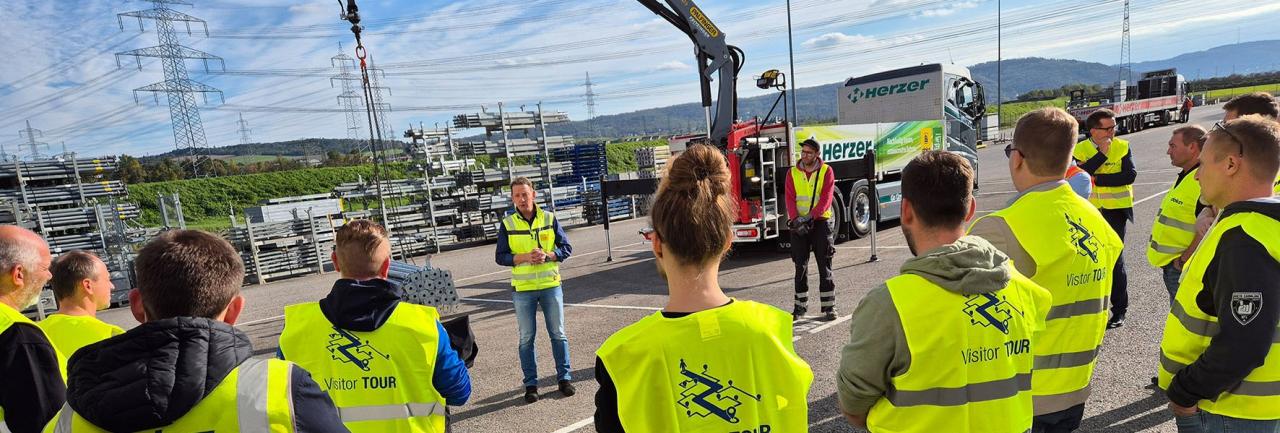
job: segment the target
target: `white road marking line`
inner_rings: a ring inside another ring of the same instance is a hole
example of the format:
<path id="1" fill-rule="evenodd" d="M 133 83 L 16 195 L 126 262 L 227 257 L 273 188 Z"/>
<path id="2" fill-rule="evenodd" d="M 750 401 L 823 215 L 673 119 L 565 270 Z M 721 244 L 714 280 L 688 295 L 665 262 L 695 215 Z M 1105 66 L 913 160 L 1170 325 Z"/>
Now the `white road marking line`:
<path id="1" fill-rule="evenodd" d="M 619 309 L 655 311 L 660 311 L 661 308 L 650 307 L 628 306 L 613 305 L 593 304 L 571 303 L 562 304 L 566 306 L 594 308 Z M 461 301 L 482 302 L 497 303 L 512 304 L 515 302 L 508 300 L 498 300 L 471 298 L 460 298 Z"/>
<path id="2" fill-rule="evenodd" d="M 1134 202 L 1134 206 L 1163 195 L 1169 191 L 1171 190 L 1167 189 L 1165 190 L 1160 192 L 1139 200 Z"/>
<path id="3" fill-rule="evenodd" d="M 869 246 L 840 246 L 835 249 L 847 249 L 868 250 L 872 248 Z M 877 249 L 907 249 L 910 247 L 900 245 L 888 246 L 877 246 Z"/>
<path id="4" fill-rule="evenodd" d="M 815 334 L 851 319 L 852 315 L 851 314 L 840 317 L 835 320 L 821 325 L 811 329 L 806 332 L 809 334 Z"/>
<path id="5" fill-rule="evenodd" d="M 568 433 L 579 429 L 588 425 L 592 424 L 594 420 L 593 417 L 591 417 L 579 421 L 575 423 L 561 429 L 557 430 L 552 433 Z"/>
<path id="6" fill-rule="evenodd" d="M 236 324 L 235 326 L 249 326 L 261 323 L 269 322 L 274 320 L 281 319 L 285 317 L 283 314 L 278 316 L 270 317 L 268 318 L 255 320 Z"/>

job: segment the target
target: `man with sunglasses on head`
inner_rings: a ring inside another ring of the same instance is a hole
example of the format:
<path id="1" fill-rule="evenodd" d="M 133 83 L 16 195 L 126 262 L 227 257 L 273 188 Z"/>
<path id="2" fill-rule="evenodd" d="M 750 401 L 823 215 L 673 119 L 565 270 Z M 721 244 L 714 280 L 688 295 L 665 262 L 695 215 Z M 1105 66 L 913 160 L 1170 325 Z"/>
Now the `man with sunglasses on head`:
<path id="1" fill-rule="evenodd" d="M 1186 264 L 1164 329 L 1159 362 L 1159 387 L 1166 391 L 1179 433 L 1243 432 L 1280 432 L 1280 329 L 1280 236 L 1280 198 L 1273 196 L 1273 183 L 1280 169 L 1280 124 L 1263 116 L 1251 115 L 1214 125 L 1204 145 L 1196 178 L 1200 183 L 1203 201 L 1221 210 L 1218 217 Z"/>
<path id="2" fill-rule="evenodd" d="M 819 276 L 819 290 L 821 315 L 818 319 L 824 321 L 836 320 L 835 303 L 835 287 L 832 268 L 832 259 L 835 253 L 833 232 L 829 222 L 833 216 L 832 205 L 835 188 L 833 170 L 819 158 L 820 144 L 811 138 L 801 142 L 801 159 L 790 169 L 785 181 L 785 192 L 790 232 L 791 254 L 795 268 L 794 286 L 795 291 L 793 319 L 797 320 L 803 317 L 808 309 L 808 261 L 811 252 L 816 256 Z"/>
<path id="3" fill-rule="evenodd" d="M 1124 240 L 1127 222 L 1133 220 L 1133 187 L 1137 174 L 1128 141 L 1116 138 L 1116 113 L 1107 109 L 1100 109 L 1087 116 L 1086 123 L 1090 138 L 1077 144 L 1073 153 L 1076 163 L 1093 177 L 1095 185 L 1088 199 L 1100 212 L 1117 235 Z M 1111 329 L 1123 326 L 1128 305 L 1127 282 L 1123 255 L 1115 265 L 1111 297 L 1111 316 L 1106 328 Z"/>

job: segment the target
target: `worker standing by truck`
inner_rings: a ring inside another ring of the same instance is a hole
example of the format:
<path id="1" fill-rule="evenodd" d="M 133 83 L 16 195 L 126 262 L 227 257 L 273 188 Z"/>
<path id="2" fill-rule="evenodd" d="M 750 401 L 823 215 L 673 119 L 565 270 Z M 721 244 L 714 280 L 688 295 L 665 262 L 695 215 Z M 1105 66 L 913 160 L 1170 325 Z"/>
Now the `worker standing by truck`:
<path id="1" fill-rule="evenodd" d="M 1080 167 L 1094 177 L 1094 187 L 1089 200 L 1099 211 L 1123 242 L 1127 222 L 1133 220 L 1133 186 L 1137 173 L 1127 140 L 1116 138 L 1116 114 L 1109 109 L 1100 109 L 1090 114 L 1086 120 L 1090 138 L 1077 144 L 1072 155 Z M 1115 266 L 1110 298 L 1112 305 L 1110 318 L 1107 324 L 1107 330 L 1123 326 L 1128 305 L 1127 282 L 1128 282 L 1122 253 Z"/>
<path id="2" fill-rule="evenodd" d="M 814 139 L 802 141 L 800 162 L 790 170 L 785 183 L 785 190 L 788 216 L 790 223 L 791 254 L 795 267 L 795 291 L 793 319 L 798 319 L 806 315 L 808 304 L 808 280 L 807 273 L 809 256 L 811 252 L 816 256 L 819 276 L 819 290 L 822 316 L 818 320 L 831 321 L 836 320 L 834 282 L 831 263 L 835 252 L 834 237 L 829 222 L 833 215 L 831 208 L 833 199 L 835 177 L 830 167 L 819 158 L 820 146 Z"/>

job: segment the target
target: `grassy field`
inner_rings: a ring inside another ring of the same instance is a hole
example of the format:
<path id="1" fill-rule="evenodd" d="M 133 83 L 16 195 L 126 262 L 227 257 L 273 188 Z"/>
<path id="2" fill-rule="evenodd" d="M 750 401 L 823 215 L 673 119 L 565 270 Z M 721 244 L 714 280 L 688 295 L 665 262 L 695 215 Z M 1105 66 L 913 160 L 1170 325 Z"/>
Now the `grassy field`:
<path id="1" fill-rule="evenodd" d="M 1007 102 L 1001 105 L 1000 110 L 1001 127 L 1011 127 L 1016 123 L 1017 119 L 1028 112 L 1044 107 L 1054 107 L 1065 108 L 1068 98 L 1064 97 L 1049 100 L 1022 102 Z M 996 107 L 993 105 L 989 105 L 988 110 L 995 111 Z"/>
<path id="2" fill-rule="evenodd" d="M 1260 91 L 1272 93 L 1273 95 L 1280 94 L 1280 83 L 1272 84 L 1252 86 L 1213 90 L 1204 92 L 1193 92 L 1192 95 L 1205 95 L 1206 101 L 1212 101 L 1215 99 L 1225 100 L 1242 94 Z"/>

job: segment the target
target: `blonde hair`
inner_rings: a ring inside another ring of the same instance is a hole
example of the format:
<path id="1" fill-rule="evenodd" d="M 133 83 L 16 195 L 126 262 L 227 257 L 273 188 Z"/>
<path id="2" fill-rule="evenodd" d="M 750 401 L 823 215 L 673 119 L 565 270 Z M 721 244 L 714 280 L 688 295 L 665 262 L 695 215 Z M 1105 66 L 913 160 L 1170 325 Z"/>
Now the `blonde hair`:
<path id="1" fill-rule="evenodd" d="M 378 223 L 368 220 L 353 220 L 338 229 L 335 236 L 335 254 L 341 274 L 346 277 L 357 278 L 370 278 L 375 277 L 379 274 L 382 265 L 389 257 L 389 238 L 386 229 Z"/>

